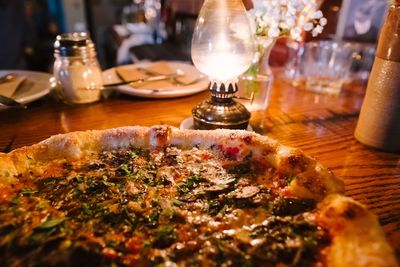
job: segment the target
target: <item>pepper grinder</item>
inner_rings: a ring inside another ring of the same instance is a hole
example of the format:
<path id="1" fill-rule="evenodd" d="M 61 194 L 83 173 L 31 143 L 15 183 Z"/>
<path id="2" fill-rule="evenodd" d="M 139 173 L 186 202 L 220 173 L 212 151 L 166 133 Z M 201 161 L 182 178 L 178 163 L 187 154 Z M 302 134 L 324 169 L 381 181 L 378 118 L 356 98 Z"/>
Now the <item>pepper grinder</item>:
<path id="1" fill-rule="evenodd" d="M 368 146 L 374 147 L 386 151 L 400 151 L 400 1 L 394 1 L 389 9 L 387 17 L 380 34 L 374 64 L 369 79 L 365 96 L 357 126 L 355 132 L 355 138 L 360 142 Z"/>

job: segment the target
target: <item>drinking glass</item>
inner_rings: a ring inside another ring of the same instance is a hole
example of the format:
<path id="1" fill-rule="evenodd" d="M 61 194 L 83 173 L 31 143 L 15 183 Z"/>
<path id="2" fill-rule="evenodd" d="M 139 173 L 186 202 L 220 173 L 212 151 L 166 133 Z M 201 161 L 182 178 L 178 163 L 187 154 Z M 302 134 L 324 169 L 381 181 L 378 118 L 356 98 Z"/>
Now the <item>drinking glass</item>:
<path id="1" fill-rule="evenodd" d="M 340 92 L 344 82 L 348 80 L 350 74 L 350 70 L 353 60 L 354 49 L 350 43 L 337 41 L 317 41 L 315 42 L 310 42 L 305 45 L 305 60 L 304 71 L 306 78 L 306 88 L 311 91 L 325 94 L 338 95 Z"/>
<path id="2" fill-rule="evenodd" d="M 354 45 L 353 62 L 351 68 L 351 79 L 358 82 L 365 83 L 367 82 L 370 74 L 375 57 L 376 48 L 376 44 L 372 43 L 366 44 L 368 43 L 355 43 Z"/>

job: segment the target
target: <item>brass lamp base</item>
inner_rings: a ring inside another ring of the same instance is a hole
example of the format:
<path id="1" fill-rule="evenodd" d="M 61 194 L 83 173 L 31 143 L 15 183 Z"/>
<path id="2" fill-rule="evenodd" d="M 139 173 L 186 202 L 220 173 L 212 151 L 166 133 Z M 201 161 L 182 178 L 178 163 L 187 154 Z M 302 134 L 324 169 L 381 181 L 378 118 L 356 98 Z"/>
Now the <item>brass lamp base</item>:
<path id="1" fill-rule="evenodd" d="M 237 84 L 230 83 L 227 87 L 224 83 L 214 83 L 209 87 L 212 94 L 212 98 L 201 103 L 195 107 L 192 111 L 194 125 L 194 129 L 202 130 L 225 129 L 247 129 L 251 115 L 251 113 L 241 104 L 233 100 L 233 96 L 237 89 Z"/>

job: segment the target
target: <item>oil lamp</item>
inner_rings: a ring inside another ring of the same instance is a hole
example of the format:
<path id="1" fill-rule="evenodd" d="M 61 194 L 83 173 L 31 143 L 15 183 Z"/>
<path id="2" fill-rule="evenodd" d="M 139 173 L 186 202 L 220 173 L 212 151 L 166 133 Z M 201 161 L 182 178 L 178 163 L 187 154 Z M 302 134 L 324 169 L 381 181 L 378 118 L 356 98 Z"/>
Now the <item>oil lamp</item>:
<path id="1" fill-rule="evenodd" d="M 254 42 L 250 23 L 244 6 L 241 0 L 206 0 L 201 8 L 193 35 L 191 55 L 194 65 L 204 74 L 208 76 L 211 82 L 209 89 L 211 93 L 211 99 L 205 101 L 197 105 L 192 111 L 194 126 L 195 129 L 215 129 L 219 128 L 238 129 L 246 129 L 250 118 L 250 113 L 244 106 L 233 99 L 234 95 L 237 91 L 237 77 L 248 69 L 252 61 L 254 49 Z"/>

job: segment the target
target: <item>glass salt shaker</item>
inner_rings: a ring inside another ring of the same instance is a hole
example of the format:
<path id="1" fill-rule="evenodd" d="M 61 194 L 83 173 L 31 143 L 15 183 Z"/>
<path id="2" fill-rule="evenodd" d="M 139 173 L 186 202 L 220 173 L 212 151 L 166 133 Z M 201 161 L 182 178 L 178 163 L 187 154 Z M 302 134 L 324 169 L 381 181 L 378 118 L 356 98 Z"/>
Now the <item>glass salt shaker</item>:
<path id="1" fill-rule="evenodd" d="M 66 34 L 58 35 L 54 44 L 55 53 L 54 53 L 55 59 L 53 73 L 58 84 L 57 89 L 58 94 L 62 101 L 68 104 L 82 104 L 95 102 L 99 100 L 101 96 L 101 90 L 103 86 L 102 74 L 96 55 L 95 45 L 90 38 L 87 33 L 68 33 Z"/>

